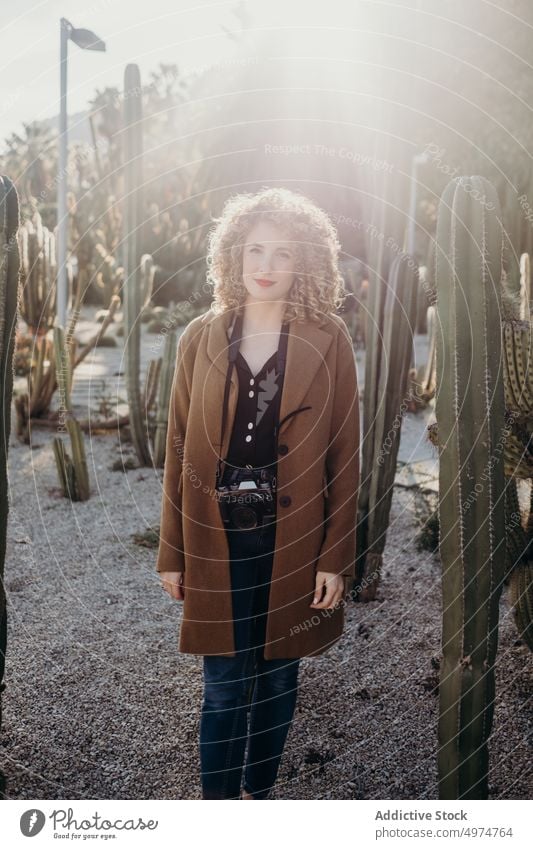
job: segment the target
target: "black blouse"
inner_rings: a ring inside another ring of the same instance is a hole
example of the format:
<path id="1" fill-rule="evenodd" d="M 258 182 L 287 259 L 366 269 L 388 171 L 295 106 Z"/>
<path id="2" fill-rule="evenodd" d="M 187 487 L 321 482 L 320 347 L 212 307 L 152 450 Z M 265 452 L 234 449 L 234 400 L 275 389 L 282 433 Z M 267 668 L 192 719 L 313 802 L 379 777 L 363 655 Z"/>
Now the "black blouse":
<path id="1" fill-rule="evenodd" d="M 239 350 L 235 362 L 239 385 L 239 392 L 233 428 L 227 455 L 223 479 L 224 483 L 234 467 L 243 467 L 250 464 L 253 468 L 271 466 L 271 471 L 275 472 L 275 465 L 277 460 L 274 433 L 274 429 L 279 413 L 279 405 L 283 384 L 283 375 L 277 371 L 277 352 L 273 353 L 254 377 L 245 359 Z"/>

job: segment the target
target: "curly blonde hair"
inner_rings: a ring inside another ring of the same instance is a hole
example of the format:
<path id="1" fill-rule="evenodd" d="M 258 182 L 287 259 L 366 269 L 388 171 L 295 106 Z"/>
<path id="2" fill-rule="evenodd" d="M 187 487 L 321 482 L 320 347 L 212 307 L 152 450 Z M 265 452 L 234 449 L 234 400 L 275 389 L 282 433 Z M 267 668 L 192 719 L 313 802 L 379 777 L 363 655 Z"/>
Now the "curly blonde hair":
<path id="1" fill-rule="evenodd" d="M 338 256 L 341 247 L 334 227 L 327 214 L 305 196 L 285 188 L 266 188 L 256 193 L 241 193 L 228 198 L 219 217 L 214 219 L 215 227 L 208 233 L 207 280 L 214 289 L 213 311 L 218 314 L 234 309 L 239 309 L 246 299 L 247 291 L 242 280 L 243 247 L 249 232 L 258 221 L 268 221 L 283 229 L 289 240 L 294 242 L 295 258 L 295 276 L 285 308 L 284 320 L 312 320 L 322 323 L 327 315 L 336 311 L 344 302 L 346 295 L 343 278 L 338 267 Z"/>

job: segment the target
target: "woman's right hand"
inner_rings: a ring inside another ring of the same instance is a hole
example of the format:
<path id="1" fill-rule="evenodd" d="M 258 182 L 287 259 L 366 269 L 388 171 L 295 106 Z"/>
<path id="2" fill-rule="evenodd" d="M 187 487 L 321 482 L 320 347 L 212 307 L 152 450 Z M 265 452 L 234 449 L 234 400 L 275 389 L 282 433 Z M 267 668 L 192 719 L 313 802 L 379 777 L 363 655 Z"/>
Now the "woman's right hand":
<path id="1" fill-rule="evenodd" d="M 174 599 L 184 601 L 184 589 L 182 585 L 183 583 L 184 573 L 180 571 L 181 572 L 159 572 L 160 575 L 163 589 Z"/>

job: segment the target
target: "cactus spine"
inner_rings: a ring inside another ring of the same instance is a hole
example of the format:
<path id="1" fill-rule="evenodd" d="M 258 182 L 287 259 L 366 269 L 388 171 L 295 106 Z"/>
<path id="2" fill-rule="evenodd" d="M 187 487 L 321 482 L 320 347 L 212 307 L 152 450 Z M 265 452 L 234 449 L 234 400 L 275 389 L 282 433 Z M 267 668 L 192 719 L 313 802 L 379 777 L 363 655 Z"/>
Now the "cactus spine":
<path id="1" fill-rule="evenodd" d="M 494 662 L 497 648 L 499 603 L 505 568 L 505 486 L 503 457 L 504 397 L 500 319 L 500 290 L 503 238 L 498 197 L 494 187 L 482 177 L 460 177 L 449 182 L 441 199 L 438 216 L 436 272 L 438 316 L 441 330 L 437 335 L 437 378 L 436 415 L 438 424 L 440 553 L 442 566 L 443 619 L 438 758 L 440 798 L 453 799 L 488 798 L 488 740 L 492 725 L 494 705 Z"/>

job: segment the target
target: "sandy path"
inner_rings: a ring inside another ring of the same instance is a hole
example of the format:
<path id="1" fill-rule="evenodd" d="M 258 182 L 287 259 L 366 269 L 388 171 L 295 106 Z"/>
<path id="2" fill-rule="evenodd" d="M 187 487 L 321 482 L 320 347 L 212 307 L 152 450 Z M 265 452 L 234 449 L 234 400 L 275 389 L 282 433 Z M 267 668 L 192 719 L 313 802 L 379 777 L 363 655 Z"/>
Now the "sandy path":
<path id="1" fill-rule="evenodd" d="M 9 612 L 9 635 L 2 747 L 10 798 L 124 799 L 129 798 L 200 798 L 197 743 L 202 682 L 201 657 L 178 654 L 176 642 L 181 606 L 164 595 L 154 570 L 155 550 L 134 546 L 130 535 L 158 523 L 162 472 L 149 469 L 114 472 L 109 467 L 130 445 L 120 445 L 116 436 L 93 437 L 89 446 L 89 464 L 93 495 L 85 504 L 71 504 L 59 495 L 49 432 L 36 433 L 33 450 L 12 440 L 10 451 L 11 512 L 6 569 Z M 273 798 L 409 798 L 437 798 L 436 756 L 437 695 L 431 691 L 436 678 L 431 658 L 438 655 L 440 635 L 440 566 L 432 554 L 417 552 L 413 541 L 416 528 L 412 490 L 395 488 L 383 581 L 376 603 L 349 605 L 345 637 L 325 656 L 302 660 L 297 708 Z M 497 705 L 491 752 L 491 792 L 494 798 L 530 798 L 532 791 L 530 751 L 532 656 L 518 637 L 504 596 L 498 660 Z"/>

